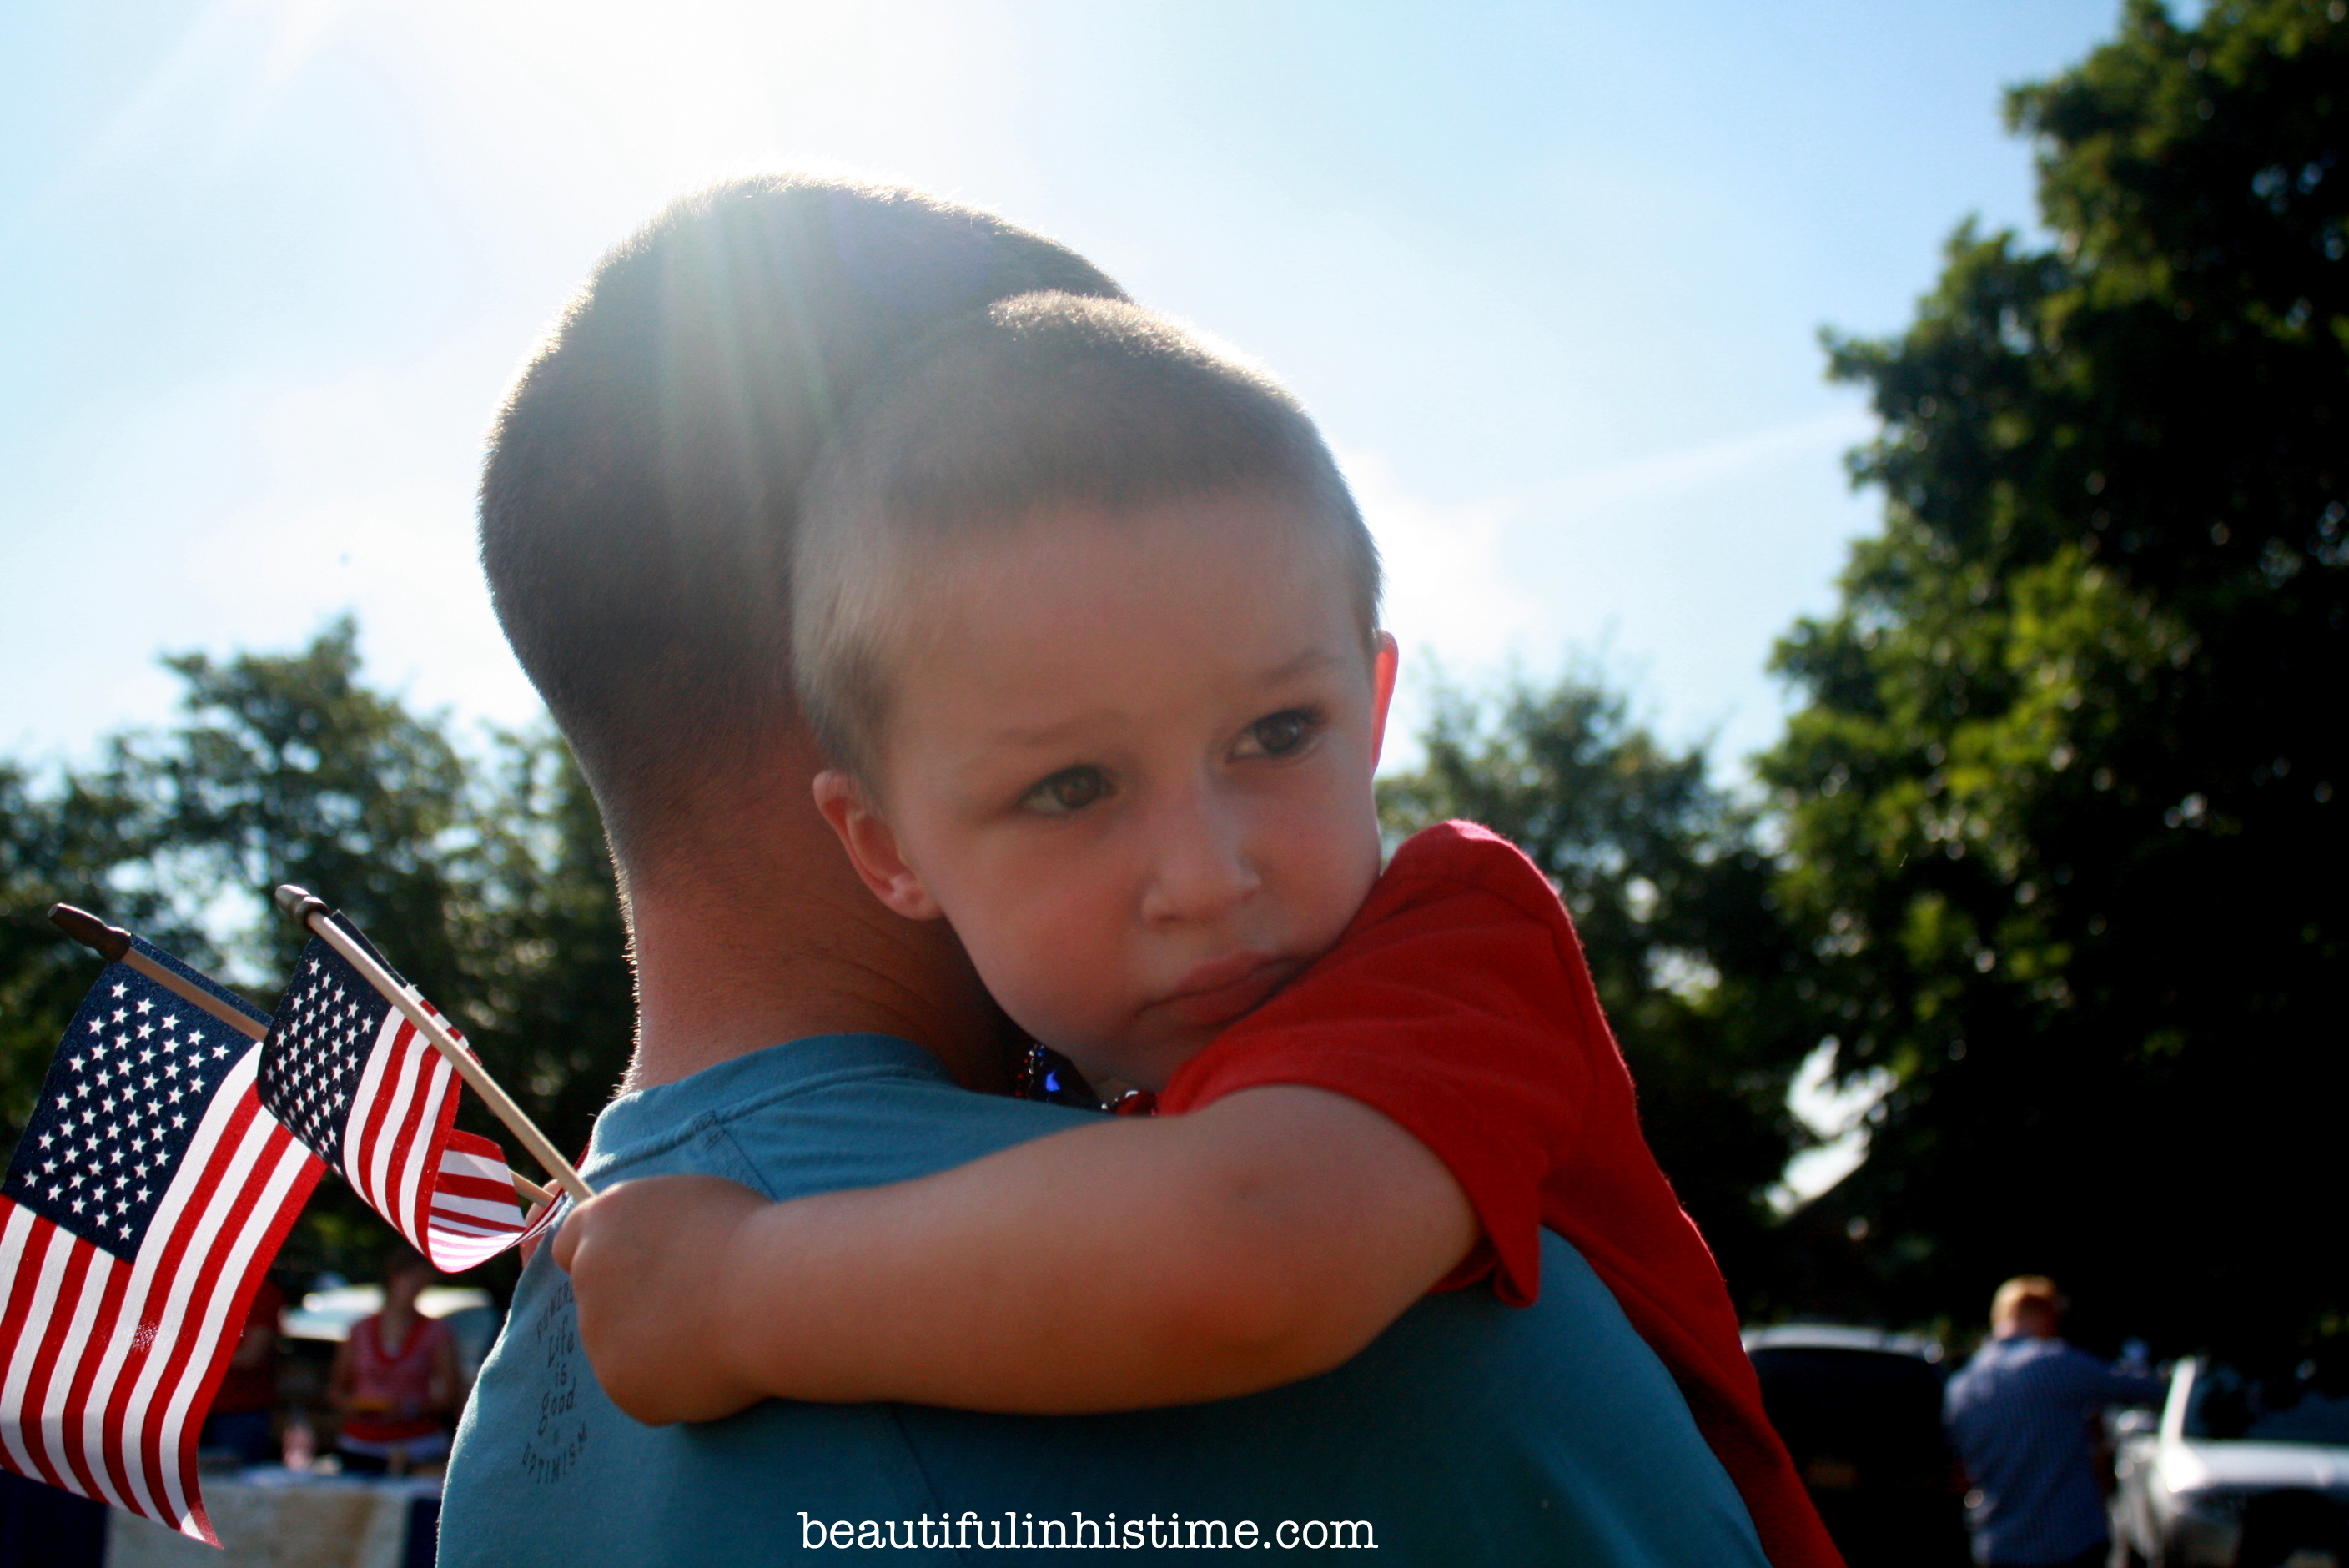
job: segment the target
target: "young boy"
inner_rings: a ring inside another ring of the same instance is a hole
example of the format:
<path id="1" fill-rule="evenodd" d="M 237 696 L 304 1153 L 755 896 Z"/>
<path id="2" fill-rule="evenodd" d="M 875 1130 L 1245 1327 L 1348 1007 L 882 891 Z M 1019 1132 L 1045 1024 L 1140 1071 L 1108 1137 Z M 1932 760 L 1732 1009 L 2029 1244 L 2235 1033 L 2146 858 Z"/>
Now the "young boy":
<path id="1" fill-rule="evenodd" d="M 815 795 L 866 885 L 899 915 L 950 921 L 989 990 L 1016 1023 L 1094 1078 L 1157 1092 L 1163 1111 L 1030 1142 L 926 1180 L 778 1204 L 708 1177 L 620 1186 L 567 1217 L 556 1240 L 597 1375 L 618 1404 L 646 1421 L 717 1418 L 762 1398 L 894 1399 L 1014 1412 L 1107 1410 L 1224 1398 L 1315 1375 L 1351 1357 L 1428 1289 L 1485 1281 L 1507 1301 L 1533 1299 L 1543 1225 L 1575 1243 L 1678 1382 L 1779 1568 L 1837 1561 L 1765 1419 L 1720 1276 L 1640 1140 L 1630 1085 L 1556 894 L 1520 853 L 1459 823 L 1412 840 L 1382 876 L 1371 782 L 1396 668 L 1393 641 L 1377 628 L 1376 553 L 1318 434 L 1287 395 L 1131 306 L 1046 294 L 1009 303 L 936 340 L 849 425 L 810 489 L 794 562 L 794 660 L 803 707 L 833 762 Z"/>

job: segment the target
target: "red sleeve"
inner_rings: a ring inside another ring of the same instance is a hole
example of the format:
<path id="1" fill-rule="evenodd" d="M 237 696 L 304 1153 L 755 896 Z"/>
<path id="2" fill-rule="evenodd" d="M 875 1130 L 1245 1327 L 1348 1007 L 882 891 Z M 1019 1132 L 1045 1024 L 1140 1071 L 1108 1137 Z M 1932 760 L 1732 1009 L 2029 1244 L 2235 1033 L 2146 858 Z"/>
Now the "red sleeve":
<path id="1" fill-rule="evenodd" d="M 1593 1093 L 1591 1044 L 1565 980 L 1582 970 L 1579 951 L 1551 885 L 1515 846 L 1470 823 L 1449 823 L 1417 835 L 1398 852 L 1338 946 L 1278 995 L 1230 1028 L 1176 1073 L 1158 1102 L 1164 1112 L 1185 1112 L 1246 1088 L 1288 1083 L 1330 1089 L 1376 1109 L 1408 1130 L 1446 1164 L 1472 1202 L 1486 1239 L 1444 1285 L 1467 1284 L 1490 1271 L 1497 1295 L 1513 1305 L 1529 1304 L 1538 1292 L 1542 1188 L 1559 1150 L 1572 1146 Z"/>
<path id="2" fill-rule="evenodd" d="M 1487 1238 L 1444 1284 L 1468 1284 L 1488 1271 L 1503 1301 L 1528 1305 L 1538 1290 L 1538 1231 L 1546 1222 L 1578 1249 L 1678 1384 L 1697 1425 L 1743 1494 L 1771 1561 L 1780 1568 L 1840 1568 L 1840 1559 L 1762 1406 L 1758 1383 L 1739 1343 L 1736 1313 L 1712 1257 L 1644 1144 L 1629 1074 L 1609 1032 L 1576 937 L 1550 884 L 1517 850 L 1480 827 L 1451 822 L 1416 836 L 1399 851 L 1338 946 L 1293 984 L 1230 1028 L 1175 1074 L 1158 1103 L 1165 1112 L 1184 1112 L 1245 1088 L 1289 1083 L 1328 1088 L 1373 1107 L 1413 1133 L 1447 1165 L 1470 1198 Z"/>

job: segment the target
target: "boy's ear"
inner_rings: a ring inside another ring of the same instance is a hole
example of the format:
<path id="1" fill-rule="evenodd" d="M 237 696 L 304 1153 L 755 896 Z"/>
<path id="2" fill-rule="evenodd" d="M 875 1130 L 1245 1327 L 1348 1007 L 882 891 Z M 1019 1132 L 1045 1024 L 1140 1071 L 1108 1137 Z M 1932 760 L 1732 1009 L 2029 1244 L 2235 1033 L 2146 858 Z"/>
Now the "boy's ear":
<path id="1" fill-rule="evenodd" d="M 925 921 L 939 918 L 942 911 L 900 853 L 893 830 L 883 817 L 866 803 L 851 776 L 834 769 L 818 772 L 812 784 L 816 806 L 841 841 L 857 874 L 887 908 L 906 918 Z"/>
<path id="2" fill-rule="evenodd" d="M 1381 630 L 1376 633 L 1374 638 L 1372 729 L 1372 763 L 1375 768 L 1382 748 L 1383 737 L 1399 669 L 1399 647 L 1392 633 Z"/>

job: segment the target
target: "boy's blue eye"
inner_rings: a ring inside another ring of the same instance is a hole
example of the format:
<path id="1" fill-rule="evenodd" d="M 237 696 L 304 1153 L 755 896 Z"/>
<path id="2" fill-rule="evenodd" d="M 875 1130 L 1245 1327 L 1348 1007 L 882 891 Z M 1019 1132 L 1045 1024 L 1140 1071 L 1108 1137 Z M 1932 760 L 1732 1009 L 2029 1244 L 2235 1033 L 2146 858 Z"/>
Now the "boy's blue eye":
<path id="1" fill-rule="evenodd" d="M 1066 814 L 1081 810 L 1099 801 L 1108 791 L 1108 781 L 1102 770 L 1090 765 L 1063 769 L 1035 785 L 1020 801 L 1024 809 L 1047 815 Z"/>
<path id="2" fill-rule="evenodd" d="M 1269 716 L 1257 721 L 1249 727 L 1241 748 L 1244 754 L 1253 754 L 1274 758 L 1287 756 L 1301 748 L 1319 731 L 1319 716 L 1305 710 L 1289 710 Z"/>

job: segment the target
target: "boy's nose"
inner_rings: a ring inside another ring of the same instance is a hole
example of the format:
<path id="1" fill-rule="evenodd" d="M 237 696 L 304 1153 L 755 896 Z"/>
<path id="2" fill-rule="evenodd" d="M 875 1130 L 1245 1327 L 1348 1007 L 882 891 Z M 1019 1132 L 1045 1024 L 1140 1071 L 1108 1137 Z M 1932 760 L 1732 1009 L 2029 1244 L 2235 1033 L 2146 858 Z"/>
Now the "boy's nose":
<path id="1" fill-rule="evenodd" d="M 1164 805 L 1154 824 L 1153 861 L 1142 903 L 1143 919 L 1153 925 L 1216 919 L 1254 895 L 1260 884 L 1239 815 L 1208 791 L 1196 791 Z"/>

